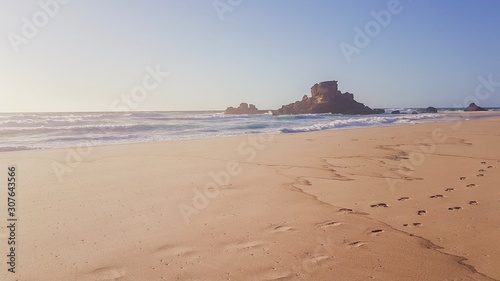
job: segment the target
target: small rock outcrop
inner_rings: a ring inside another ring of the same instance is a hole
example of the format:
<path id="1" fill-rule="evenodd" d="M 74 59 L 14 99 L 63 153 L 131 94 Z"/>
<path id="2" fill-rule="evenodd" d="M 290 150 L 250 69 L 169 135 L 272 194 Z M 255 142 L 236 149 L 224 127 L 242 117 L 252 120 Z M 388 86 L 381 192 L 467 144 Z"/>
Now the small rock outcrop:
<path id="1" fill-rule="evenodd" d="M 380 114 L 386 112 L 382 109 L 372 109 L 365 105 L 354 100 L 354 95 L 348 92 L 342 94 L 338 89 L 337 81 L 326 81 L 314 85 L 311 89 L 311 97 L 304 95 L 302 100 L 287 105 L 283 105 L 280 109 L 273 111 L 273 115 L 302 114 L 316 114 L 321 113 L 344 114 L 350 115 L 371 114 Z"/>
<path id="2" fill-rule="evenodd" d="M 463 110 L 466 111 L 487 111 L 487 109 L 485 109 L 476 105 L 475 103 L 471 103 L 468 107 Z"/>
<path id="3" fill-rule="evenodd" d="M 433 107 L 430 107 L 426 108 L 425 112 L 428 113 L 436 113 L 439 111 L 435 108 Z"/>
<path id="4" fill-rule="evenodd" d="M 392 114 L 401 114 L 400 110 L 395 110 L 390 113 Z"/>
<path id="5" fill-rule="evenodd" d="M 229 107 L 225 110 L 225 114 L 231 114 L 235 115 L 242 114 L 262 114 L 268 112 L 267 110 L 261 110 L 257 109 L 255 105 L 252 104 L 242 103 L 236 108 L 233 107 Z"/>

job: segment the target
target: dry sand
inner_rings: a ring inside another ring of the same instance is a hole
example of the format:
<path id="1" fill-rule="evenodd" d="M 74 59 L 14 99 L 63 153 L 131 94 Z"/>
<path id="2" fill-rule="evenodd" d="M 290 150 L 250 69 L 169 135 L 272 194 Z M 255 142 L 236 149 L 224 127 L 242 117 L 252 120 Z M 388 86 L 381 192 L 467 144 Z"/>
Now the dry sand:
<path id="1" fill-rule="evenodd" d="M 96 147 L 89 151 L 80 151 L 80 160 L 73 150 L 20 151 L 0 153 L 0 167 L 5 171 L 1 177 L 1 245 L 0 280 L 79 280 L 385 280 L 500 280 L 500 119 L 493 118 L 455 123 L 433 123 L 374 128 L 254 137 L 240 137 L 147 144 Z M 17 255 L 15 275 L 7 271 L 6 184 L 7 166 L 17 165 L 18 192 Z"/>

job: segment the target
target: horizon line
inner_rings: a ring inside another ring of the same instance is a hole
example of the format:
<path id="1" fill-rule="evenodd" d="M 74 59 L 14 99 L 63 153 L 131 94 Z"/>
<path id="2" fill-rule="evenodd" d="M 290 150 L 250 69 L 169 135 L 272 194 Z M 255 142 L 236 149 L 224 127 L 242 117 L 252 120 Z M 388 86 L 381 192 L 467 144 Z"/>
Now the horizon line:
<path id="1" fill-rule="evenodd" d="M 226 109 L 206 109 L 202 110 L 139 110 L 117 111 L 102 111 L 98 110 L 80 111 L 0 111 L 0 114 L 10 114 L 15 113 L 19 114 L 28 113 L 120 113 L 143 112 L 224 112 Z M 374 107 L 374 109 L 424 109 L 428 107 Z M 434 107 L 437 109 L 464 109 L 467 107 Z M 482 108 L 489 109 L 500 109 L 500 106 L 494 106 L 484 107 Z M 277 109 L 261 109 L 271 111 L 275 110 Z"/>

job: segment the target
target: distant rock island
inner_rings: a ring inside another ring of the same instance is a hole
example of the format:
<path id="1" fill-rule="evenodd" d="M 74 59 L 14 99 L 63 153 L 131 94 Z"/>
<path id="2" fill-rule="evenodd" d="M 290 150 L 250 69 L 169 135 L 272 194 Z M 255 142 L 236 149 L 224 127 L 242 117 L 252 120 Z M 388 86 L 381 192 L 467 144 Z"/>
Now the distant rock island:
<path id="1" fill-rule="evenodd" d="M 386 112 L 382 109 L 372 109 L 362 103 L 357 102 L 354 98 L 353 94 L 347 92 L 342 94 L 338 89 L 337 81 L 325 81 L 314 85 L 311 89 L 311 97 L 304 95 L 302 100 L 287 105 L 283 105 L 279 110 L 272 110 L 273 115 L 311 114 L 327 113 L 353 115 L 370 114 L 380 114 Z M 243 103 L 237 108 L 229 107 L 225 110 L 225 114 L 256 114 L 268 112 L 268 110 L 258 110 L 254 105 Z"/>
<path id="2" fill-rule="evenodd" d="M 232 107 L 228 107 L 225 111 L 225 114 L 261 114 L 266 113 L 270 110 L 260 110 L 256 108 L 253 104 L 242 103 L 236 108 Z"/>
<path id="3" fill-rule="evenodd" d="M 489 111 L 486 109 L 478 106 L 474 103 L 471 103 L 468 107 L 463 110 L 466 111 Z"/>
<path id="4" fill-rule="evenodd" d="M 438 111 L 435 107 L 431 107 L 431 106 L 425 109 L 425 113 L 437 113 Z"/>
<path id="5" fill-rule="evenodd" d="M 321 113 L 344 114 L 350 115 L 369 114 L 378 114 L 386 112 L 382 109 L 372 109 L 362 103 L 357 102 L 352 94 L 348 92 L 342 94 L 338 89 L 338 85 L 337 81 L 325 81 L 314 85 L 311 89 L 311 97 L 304 95 L 301 101 L 282 106 L 281 108 L 273 112 L 274 115 L 295 114 L 314 114 Z"/>

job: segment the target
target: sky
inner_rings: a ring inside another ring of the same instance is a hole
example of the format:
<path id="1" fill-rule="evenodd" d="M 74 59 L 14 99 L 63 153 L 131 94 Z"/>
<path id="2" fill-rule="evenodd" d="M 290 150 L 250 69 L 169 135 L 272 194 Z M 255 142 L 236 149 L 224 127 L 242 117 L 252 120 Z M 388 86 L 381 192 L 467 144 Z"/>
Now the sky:
<path id="1" fill-rule="evenodd" d="M 220 110 L 243 102 L 252 103 L 261 109 L 275 109 L 302 98 L 315 83 L 337 79 L 340 91 L 354 93 L 356 100 L 374 108 L 413 107 L 462 107 L 475 100 L 481 106 L 500 106 L 500 1 L 492 0 L 473 1 L 441 0 L 301 0 L 142 0 L 0 0 L 0 112 L 128 111 Z"/>

